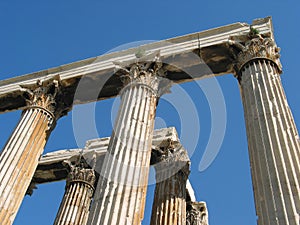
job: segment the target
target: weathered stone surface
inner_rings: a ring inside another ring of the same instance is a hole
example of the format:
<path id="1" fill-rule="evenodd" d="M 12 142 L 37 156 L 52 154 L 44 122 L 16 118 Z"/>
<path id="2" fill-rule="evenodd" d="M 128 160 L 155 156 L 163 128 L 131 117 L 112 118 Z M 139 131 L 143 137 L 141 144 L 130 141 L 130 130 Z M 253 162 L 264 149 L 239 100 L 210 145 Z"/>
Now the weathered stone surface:
<path id="1" fill-rule="evenodd" d="M 40 155 L 42 154 L 47 139 L 51 129 L 54 127 L 56 119 L 56 110 L 54 106 L 57 84 L 55 80 L 48 83 L 40 83 L 35 90 L 26 89 L 28 96 L 26 96 L 27 102 L 27 108 L 23 112 L 21 119 L 1 153 L 0 160 L 0 218 L 1 224 L 9 225 L 12 224 L 36 169 Z"/>
<path id="2" fill-rule="evenodd" d="M 207 207 L 205 202 L 193 202 L 189 201 L 191 202 L 187 202 L 187 218 L 186 225 L 208 225 L 208 212 Z"/>
<path id="3" fill-rule="evenodd" d="M 119 52 L 115 52 L 105 55 L 49 69 L 34 73 L 5 80 L 0 82 L 0 112 L 10 111 L 26 107 L 26 103 L 24 99 L 22 86 L 35 86 L 38 80 L 42 81 L 56 77 L 61 81 L 61 88 L 62 94 L 60 99 L 67 111 L 72 104 L 77 104 L 109 98 L 116 96 L 123 84 L 119 76 L 114 73 L 115 66 L 114 62 L 118 61 L 123 62 L 133 60 L 135 56 L 141 49 L 149 53 L 160 51 L 162 60 L 165 65 L 168 72 L 166 77 L 176 83 L 179 83 L 206 77 L 210 75 L 220 75 L 234 72 L 233 67 L 233 59 L 230 46 L 227 44 L 231 36 L 247 34 L 250 28 L 250 24 L 241 23 L 237 23 L 209 30 L 148 44 L 138 47 Z M 272 22 L 270 18 L 254 20 L 252 25 L 255 29 L 259 30 L 261 34 L 272 35 Z M 80 80 L 80 89 L 75 93 Z M 197 57 L 201 55 L 201 60 Z M 193 73 L 194 77 L 189 76 Z"/>
<path id="4" fill-rule="evenodd" d="M 82 158 L 80 159 L 73 164 L 73 163 L 69 161 L 65 161 L 66 166 L 67 166 L 69 171 L 66 183 L 66 190 L 54 223 L 54 225 L 86 225 L 89 213 L 90 206 L 92 199 L 94 191 L 94 187 L 96 180 L 96 175 L 94 169 L 87 168 L 86 164 Z"/>
<path id="5" fill-rule="evenodd" d="M 257 216 L 259 225 L 298 225 L 300 220 L 299 216 L 300 212 L 300 185 L 299 181 L 300 177 L 300 147 L 298 139 L 298 133 L 289 107 L 285 96 L 280 77 L 281 67 L 278 57 L 278 49 L 273 40 L 260 34 L 249 35 L 245 41 L 238 43 L 241 47 L 241 52 L 237 54 L 237 71 L 244 108 L 252 176 L 254 191 Z"/>
<path id="6" fill-rule="evenodd" d="M 63 165 L 63 161 L 67 160 L 73 162 L 77 161 L 82 154 L 83 157 L 92 168 L 93 164 L 94 156 L 100 160 L 101 157 L 104 157 L 107 150 L 110 138 L 106 137 L 104 138 L 100 138 L 87 141 L 85 147 L 82 149 L 73 149 L 61 150 L 48 153 L 42 156 L 40 160 L 31 183 L 39 184 L 56 181 L 62 180 L 67 178 L 68 173 L 67 168 Z M 152 149 L 156 149 L 158 145 L 165 141 L 169 139 L 174 142 L 179 141 L 177 133 L 175 127 L 168 127 L 170 128 L 165 128 L 154 130 L 153 134 L 152 145 Z"/>
<path id="7" fill-rule="evenodd" d="M 123 65 L 119 68 L 117 73 L 121 76 L 125 86 L 121 91 L 121 102 L 119 111 L 114 128 L 100 174 L 89 218 L 88 223 L 94 225 L 99 225 L 104 224 L 111 225 L 115 224 L 126 225 L 140 225 L 144 215 L 144 211 L 150 164 L 155 113 L 158 100 L 161 94 L 161 83 L 167 86 L 168 80 L 164 78 L 165 74 L 160 72 L 162 68 L 162 64 L 159 54 L 153 54 L 151 58 L 143 57 L 136 59 L 134 63 L 129 62 L 129 65 Z"/>
<path id="8" fill-rule="evenodd" d="M 154 166 L 156 171 L 156 184 L 153 204 L 152 208 L 151 225 L 186 225 L 186 189 L 188 176 L 190 172 L 190 161 L 187 152 L 179 142 L 174 142 L 170 140 L 167 140 L 161 143 L 152 153 L 152 162 L 155 162 Z"/>
<path id="9" fill-rule="evenodd" d="M 116 130 L 108 147 L 110 154 L 125 161 L 128 165 L 112 170 L 106 165 L 105 176 L 116 178 L 130 166 L 135 168 L 145 166 L 147 172 L 149 164 L 151 147 L 151 135 L 156 104 L 159 93 L 161 80 L 151 77 L 152 72 L 157 74 L 162 70 L 167 79 L 177 83 L 203 78 L 210 75 L 220 75 L 237 71 L 244 106 L 256 206 L 259 225 L 294 225 L 299 224 L 300 204 L 299 182 L 300 172 L 299 137 L 283 91 L 280 79 L 281 67 L 279 60 L 279 51 L 274 41 L 271 18 L 254 20 L 252 26 L 239 23 L 164 41 L 148 44 L 144 46 L 110 54 L 15 78 L 0 82 L 0 113 L 17 109 L 25 109 L 19 124 L 4 149 L 0 157 L 0 221 L 6 224 L 11 224 L 31 179 L 48 135 L 56 119 L 65 114 L 73 105 L 117 96 L 124 81 L 130 85 L 121 92 L 125 106 L 120 113 L 120 118 L 127 118 L 117 121 Z M 121 185 L 103 181 L 110 192 L 101 192 L 109 198 L 110 204 L 108 208 L 111 214 L 105 214 L 105 220 L 97 215 L 92 216 L 100 220 L 93 224 L 103 223 L 107 224 L 122 220 L 129 224 L 139 224 L 142 217 L 143 205 L 146 180 L 130 180 L 144 185 L 139 189 L 127 189 Z M 31 186 L 32 189 L 36 183 L 66 178 L 66 170 L 61 169 L 61 160 L 56 163 L 46 163 L 37 170 Z M 160 52 L 160 62 L 136 64 L 135 56 L 143 58 L 142 50 L 148 53 Z M 129 143 L 127 134 L 146 135 Z M 148 174 L 135 169 L 132 174 L 126 173 L 125 179 L 135 173 L 140 178 Z M 128 209 L 138 209 L 137 215 L 118 210 L 123 206 Z M 51 88 L 39 85 L 57 80 Z M 139 153 L 133 150 L 137 146 L 148 153 Z M 123 68 L 117 72 L 115 70 L 116 60 Z M 116 161 L 113 157 L 110 161 L 106 159 L 105 163 L 114 165 Z M 121 122 L 133 120 L 133 125 L 127 126 Z M 146 120 L 141 119 L 140 112 L 145 112 Z M 137 205 L 130 205 L 134 200 L 140 201 Z M 75 92 L 79 84 L 83 91 Z M 58 83 L 60 88 L 58 96 L 56 90 Z M 89 151 L 94 156 L 98 151 Z M 190 218 L 189 222 L 199 224 Z M 115 149 L 122 151 L 119 156 Z M 72 154 L 77 157 L 76 149 Z M 54 107 L 54 100 L 59 104 Z M 103 212 L 103 204 L 99 209 Z M 95 215 L 100 211 L 94 210 Z"/>

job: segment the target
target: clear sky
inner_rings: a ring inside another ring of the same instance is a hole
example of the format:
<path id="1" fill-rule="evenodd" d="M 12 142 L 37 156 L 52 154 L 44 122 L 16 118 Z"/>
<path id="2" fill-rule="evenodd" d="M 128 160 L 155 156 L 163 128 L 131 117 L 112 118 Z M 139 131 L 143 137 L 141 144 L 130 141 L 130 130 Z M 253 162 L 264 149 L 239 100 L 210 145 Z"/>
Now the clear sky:
<path id="1" fill-rule="evenodd" d="M 300 126 L 300 99 L 299 88 L 300 78 L 298 69 L 300 32 L 299 25 L 300 17 L 298 0 L 236 1 L 166 1 L 153 0 L 149 1 L 102 1 L 98 0 L 74 1 L 31 1 L 0 0 L 0 7 L 0 76 L 1 80 L 49 68 L 103 54 L 121 45 L 137 41 L 152 40 L 159 40 L 200 31 L 237 22 L 251 23 L 252 19 L 272 16 L 277 44 L 281 47 L 281 59 L 284 71 L 282 81 L 297 125 Z M 198 86 L 207 87 L 205 81 L 198 83 L 186 83 L 181 86 L 186 94 L 195 106 L 199 123 L 195 118 L 193 126 L 183 129 L 183 123 L 187 122 L 182 114 L 185 104 L 180 96 L 176 95 L 176 86 L 172 87 L 174 92 L 163 98 L 158 107 L 156 127 L 175 126 L 181 136 L 189 133 L 194 138 L 195 132 L 198 139 L 195 149 L 189 149 L 192 163 L 190 179 L 196 193 L 197 201 L 207 201 L 210 225 L 256 225 L 256 219 L 252 189 L 242 106 L 237 82 L 231 74 L 217 78 L 225 100 L 226 111 L 220 111 L 218 117 L 226 116 L 227 127 L 220 151 L 213 163 L 205 171 L 199 171 L 199 164 L 207 145 L 211 131 L 211 113 L 205 91 Z M 14 225 L 49 225 L 53 222 L 63 195 L 65 182 L 39 185 L 32 197 L 26 196 L 15 221 Z M 59 149 L 78 148 L 72 126 L 72 112 L 60 119 L 45 148 L 45 153 Z M 97 126 L 97 135 L 90 133 L 85 134 L 87 138 L 93 138 L 110 136 L 112 130 L 111 111 L 115 98 L 97 103 L 95 122 Z M 2 148 L 20 118 L 20 111 L 0 115 L 0 144 Z M 150 185 L 144 225 L 149 224 L 151 198 L 154 186 Z M 182 144 L 188 148 L 190 144 L 184 139 Z M 200 134 L 196 131 L 200 127 Z"/>

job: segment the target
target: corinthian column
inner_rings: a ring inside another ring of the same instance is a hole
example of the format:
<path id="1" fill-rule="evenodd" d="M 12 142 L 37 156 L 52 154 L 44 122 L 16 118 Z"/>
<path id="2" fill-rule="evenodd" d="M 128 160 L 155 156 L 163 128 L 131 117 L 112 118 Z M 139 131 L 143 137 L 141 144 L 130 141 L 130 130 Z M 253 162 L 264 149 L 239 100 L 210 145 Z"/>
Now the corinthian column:
<path id="1" fill-rule="evenodd" d="M 237 55 L 237 65 L 238 77 L 244 109 L 252 176 L 254 190 L 256 209 L 259 225 L 299 225 L 300 201 L 299 183 L 300 175 L 300 154 L 299 137 L 282 85 L 280 77 L 281 67 L 279 60 L 279 50 L 271 37 L 265 37 L 259 34 L 254 28 L 245 40 L 235 45 L 239 51 Z"/>
<path id="2" fill-rule="evenodd" d="M 188 202 L 187 205 L 187 218 L 186 225 L 208 225 L 208 212 L 207 207 L 205 202 Z"/>
<path id="3" fill-rule="evenodd" d="M 159 149 L 154 150 L 152 158 L 155 162 L 154 166 L 156 171 L 156 185 L 153 205 L 152 208 L 151 225 L 186 225 L 186 184 L 190 169 L 190 161 L 186 151 L 179 143 L 174 143 L 170 142 L 168 143 L 162 143 Z"/>
<path id="4" fill-rule="evenodd" d="M 99 181 L 97 186 L 88 224 L 97 225 L 113 225 L 117 224 L 124 225 L 140 225 L 143 218 L 150 162 L 152 136 L 154 124 L 155 113 L 157 102 L 163 88 L 170 85 L 162 76 L 165 76 L 161 71 L 162 64 L 159 60 L 159 55 L 153 55 L 134 60 L 126 65 L 118 64 L 121 68 L 118 72 L 121 76 L 122 80 L 125 85 L 121 92 L 121 103 L 119 111 L 100 175 Z"/>
<path id="5" fill-rule="evenodd" d="M 12 224 L 36 169 L 40 155 L 42 154 L 46 141 L 51 129 L 53 129 L 56 119 L 55 114 L 55 99 L 57 91 L 58 83 L 56 80 L 52 80 L 42 84 L 42 83 L 37 84 L 34 90 L 22 88 L 25 92 L 27 104 L 27 108 L 23 111 L 22 116 L 18 124 L 1 153 L 0 160 L 0 218 L 1 224 L 9 225 Z"/>
<path id="6" fill-rule="evenodd" d="M 93 169 L 89 169 L 82 163 L 78 165 L 73 165 L 68 162 L 70 169 L 66 184 L 65 193 L 55 220 L 54 225 L 86 225 L 89 213 L 90 206 L 94 191 L 94 186 L 96 178 L 95 174 Z"/>

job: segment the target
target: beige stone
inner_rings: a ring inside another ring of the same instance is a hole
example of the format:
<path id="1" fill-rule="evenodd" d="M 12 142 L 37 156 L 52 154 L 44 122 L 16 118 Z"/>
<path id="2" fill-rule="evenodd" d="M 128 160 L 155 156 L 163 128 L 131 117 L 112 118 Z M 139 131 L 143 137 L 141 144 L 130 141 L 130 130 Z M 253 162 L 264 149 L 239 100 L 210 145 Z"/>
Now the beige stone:
<path id="1" fill-rule="evenodd" d="M 154 155 L 152 160 L 156 163 L 154 165 L 156 172 L 156 184 L 153 204 L 152 208 L 151 225 L 186 225 L 186 189 L 188 176 L 190 172 L 190 161 L 187 152 L 179 142 L 174 142 L 170 140 L 166 140 L 166 142 L 162 142 L 152 153 Z"/>
<path id="2" fill-rule="evenodd" d="M 55 220 L 54 225 L 86 225 L 89 213 L 91 203 L 94 192 L 94 187 L 96 179 L 95 171 L 87 166 L 83 160 L 78 160 L 74 165 L 72 162 L 66 161 L 65 162 L 69 168 L 69 172 L 65 189 L 65 193 L 58 212 Z"/>
<path id="3" fill-rule="evenodd" d="M 50 85 L 42 86 L 45 84 L 42 84 L 34 90 L 27 89 L 28 94 L 27 98 L 28 106 L 23 112 L 21 119 L 1 153 L 0 160 L 0 218 L 1 224 L 10 225 L 12 224 L 23 199 L 27 189 L 29 186 L 37 166 L 39 158 L 42 153 L 50 131 L 55 123 L 56 117 L 54 116 L 55 110 L 53 104 L 55 101 L 55 93 L 49 93 L 53 85 L 56 87 L 57 82 L 53 81 Z"/>
<path id="4" fill-rule="evenodd" d="M 237 55 L 237 77 L 239 81 L 244 109 L 247 133 L 252 176 L 254 191 L 257 216 L 259 225 L 298 225 L 300 220 L 299 216 L 300 210 L 300 194 L 299 190 L 300 168 L 300 150 L 299 141 L 297 140 L 298 134 L 291 111 L 288 105 L 280 79 L 281 67 L 279 60 L 279 49 L 271 37 L 260 34 L 250 34 L 244 40 L 233 44 L 241 50 Z"/>

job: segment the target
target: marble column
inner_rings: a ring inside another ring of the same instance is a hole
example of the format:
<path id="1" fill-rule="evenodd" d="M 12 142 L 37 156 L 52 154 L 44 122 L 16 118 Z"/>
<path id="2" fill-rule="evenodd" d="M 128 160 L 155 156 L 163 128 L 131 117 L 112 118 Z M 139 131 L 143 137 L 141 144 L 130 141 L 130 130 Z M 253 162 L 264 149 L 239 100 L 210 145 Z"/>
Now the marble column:
<path id="1" fill-rule="evenodd" d="M 257 216 L 259 225 L 299 225 L 300 201 L 299 183 L 300 175 L 300 149 L 298 132 L 283 89 L 280 76 L 281 70 L 281 66 L 279 60 L 279 49 L 272 38 L 260 35 L 257 30 L 253 29 L 244 41 L 237 43 L 231 42 L 239 52 L 236 59 L 237 77 L 239 81 L 244 110 L 252 175 Z"/>
<path id="2" fill-rule="evenodd" d="M 207 207 L 205 202 L 187 202 L 187 218 L 186 225 L 208 225 L 208 212 Z"/>
<path id="3" fill-rule="evenodd" d="M 25 97 L 27 102 L 27 108 L 23 111 L 22 116 L 18 124 L 1 153 L 0 160 L 0 218 L 1 224 L 9 225 L 12 224 L 36 169 L 40 155 L 42 154 L 47 139 L 51 129 L 53 129 L 56 121 L 55 110 L 55 97 L 57 93 L 58 83 L 56 79 L 45 83 L 38 83 L 33 90 L 23 88 Z"/>
<path id="4" fill-rule="evenodd" d="M 190 173 L 190 161 L 187 152 L 180 143 L 174 143 L 170 140 L 169 143 L 162 143 L 158 149 L 153 150 L 152 157 L 152 161 L 156 161 L 154 165 L 156 172 L 156 185 L 153 204 L 152 208 L 151 225 L 186 225 L 186 185 L 189 173 Z"/>
<path id="5" fill-rule="evenodd" d="M 120 75 L 125 86 L 121 91 L 121 102 L 118 114 L 100 175 L 95 194 L 88 223 L 94 225 L 113 225 L 117 224 L 122 225 L 139 225 L 143 219 L 150 163 L 152 136 L 153 131 L 156 107 L 159 97 L 165 89 L 169 89 L 170 83 L 167 79 L 163 78 L 164 73 L 159 55 L 155 54 L 136 59 L 126 64 L 116 63 L 119 69 L 116 73 Z"/>
<path id="6" fill-rule="evenodd" d="M 86 225 L 89 213 L 91 203 L 94 192 L 94 187 L 96 179 L 95 173 L 93 169 L 89 169 L 82 163 L 73 165 L 69 161 L 68 164 L 70 169 L 66 184 L 65 193 L 58 212 L 55 220 L 54 225 Z"/>

